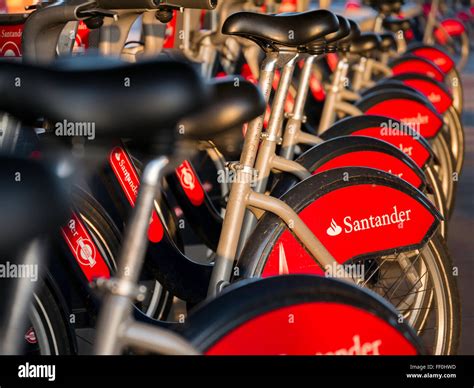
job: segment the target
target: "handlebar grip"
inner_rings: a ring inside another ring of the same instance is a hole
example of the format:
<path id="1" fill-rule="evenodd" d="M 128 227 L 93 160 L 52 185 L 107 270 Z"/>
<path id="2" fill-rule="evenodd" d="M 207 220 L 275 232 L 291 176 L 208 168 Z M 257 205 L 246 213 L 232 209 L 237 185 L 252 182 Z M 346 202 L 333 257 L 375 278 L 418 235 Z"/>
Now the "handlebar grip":
<path id="1" fill-rule="evenodd" d="M 48 62 L 54 59 L 56 55 L 56 49 L 60 33 L 67 22 L 76 20 L 76 12 L 77 6 L 73 5 L 58 5 L 41 8 L 31 14 L 26 21 L 22 36 L 22 40 L 23 60 L 31 62 L 36 62 L 41 61 Z"/>
<path id="2" fill-rule="evenodd" d="M 16 14 L 0 14 L 0 25 L 4 26 L 5 25 L 13 25 L 24 24 L 27 19 L 30 15 L 29 13 L 20 13 Z"/>

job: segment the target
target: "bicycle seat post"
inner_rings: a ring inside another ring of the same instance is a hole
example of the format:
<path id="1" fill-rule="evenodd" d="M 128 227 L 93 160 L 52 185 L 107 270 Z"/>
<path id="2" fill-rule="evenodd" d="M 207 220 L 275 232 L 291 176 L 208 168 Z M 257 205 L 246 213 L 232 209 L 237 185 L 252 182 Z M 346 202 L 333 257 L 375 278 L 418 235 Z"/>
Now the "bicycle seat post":
<path id="1" fill-rule="evenodd" d="M 344 87 L 344 83 L 348 73 L 349 65 L 347 58 L 344 54 L 339 61 L 337 65 L 336 69 L 333 75 L 333 79 L 331 85 L 327 91 L 322 112 L 318 130 L 318 134 L 322 134 L 335 120 L 335 114 L 336 116 L 335 107 L 336 103 L 339 98 L 340 94 Z"/>
<path id="2" fill-rule="evenodd" d="M 285 108 L 285 104 L 292 78 L 296 62 L 299 56 L 298 52 L 281 50 L 283 51 L 278 52 L 279 64 L 283 68 L 273 102 L 267 129 L 261 133 L 261 142 L 255 164 L 255 169 L 259 175 L 253 191 L 260 193 L 265 192 L 272 167 L 273 161 L 276 156 L 276 146 L 282 142 L 281 131 L 284 118 Z M 241 230 L 237 255 L 239 255 L 245 244 L 257 221 L 251 211 L 247 210 L 245 216 Z"/>
<path id="3" fill-rule="evenodd" d="M 224 34 L 241 36 L 254 41 L 266 52 L 266 58 L 263 64 L 259 82 L 267 102 L 271 90 L 275 67 L 283 65 L 282 75 L 277 89 L 267 130 L 262 135 L 263 115 L 250 123 L 245 138 L 240 163 L 233 166 L 235 173 L 227 207 L 209 287 L 208 296 L 212 297 L 221 291 L 231 278 L 235 261 L 249 230 L 252 229 L 255 219 L 246 209 L 249 204 L 249 197 L 254 192 L 251 187 L 254 176 L 258 171 L 258 178 L 254 193 L 264 192 L 275 155 L 276 146 L 279 141 L 284 112 L 284 107 L 296 60 L 300 52 L 309 44 L 316 41 L 324 43 L 324 37 L 338 30 L 339 24 L 334 14 L 324 10 L 320 10 L 298 14 L 274 16 L 244 12 L 233 14 L 226 20 L 222 28 Z M 299 170 L 303 169 L 298 165 Z"/>
<path id="4" fill-rule="evenodd" d="M 264 115 L 261 115 L 250 122 L 246 131 L 243 148 L 239 163 L 232 166 L 235 174 L 235 178 L 231 190 L 226 210 L 226 215 L 224 220 L 217 250 L 217 255 L 211 277 L 209 287 L 208 296 L 215 296 L 230 280 L 238 247 L 241 226 L 244 219 L 246 198 L 250 190 L 251 181 L 255 175 L 254 165 L 260 141 L 264 119 Z M 265 102 L 268 103 L 272 88 L 272 84 L 278 60 L 278 53 L 273 51 L 268 51 L 264 60 L 261 65 L 259 83 Z"/>
<path id="5" fill-rule="evenodd" d="M 299 138 L 301 134 L 301 124 L 305 121 L 304 108 L 308 93 L 310 80 L 313 70 L 313 64 L 317 57 L 316 55 L 310 55 L 304 60 L 304 64 L 299 79 L 298 87 L 293 112 L 289 116 L 283 136 L 282 145 L 280 152 L 280 156 L 287 159 L 292 160 L 294 156 L 294 150 Z"/>

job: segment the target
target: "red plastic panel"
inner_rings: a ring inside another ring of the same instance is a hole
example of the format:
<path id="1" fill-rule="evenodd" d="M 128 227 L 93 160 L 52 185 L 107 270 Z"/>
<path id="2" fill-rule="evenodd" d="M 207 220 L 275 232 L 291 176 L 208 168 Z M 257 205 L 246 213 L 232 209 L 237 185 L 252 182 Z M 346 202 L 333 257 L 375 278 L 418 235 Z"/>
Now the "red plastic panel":
<path id="1" fill-rule="evenodd" d="M 416 246 L 420 247 L 425 239 L 432 233 L 437 221 L 433 214 L 421 203 L 408 194 L 391 187 L 372 184 L 362 184 L 337 189 L 320 197 L 300 212 L 300 217 L 337 261 L 342 264 L 353 258 L 364 255 Z M 263 277 L 281 274 L 323 274 L 324 272 L 288 229 L 282 233 L 274 246 L 263 271 Z"/>
<path id="2" fill-rule="evenodd" d="M 455 66 L 454 62 L 447 54 L 440 50 L 434 47 L 423 47 L 412 50 L 412 54 L 427 59 L 431 61 L 445 74 L 452 70 Z"/>
<path id="3" fill-rule="evenodd" d="M 84 274 L 89 281 L 101 277 L 110 278 L 110 271 L 105 261 L 79 216 L 77 214 L 73 213 L 67 223 L 61 230 L 63 237 Z"/>
<path id="4" fill-rule="evenodd" d="M 340 167 L 358 166 L 359 167 L 369 167 L 385 171 L 398 176 L 414 186 L 418 188 L 421 186 L 422 182 L 419 176 L 404 162 L 392 155 L 386 153 L 375 151 L 356 151 L 354 152 L 348 152 L 331 159 L 319 167 L 314 173 L 317 173 Z"/>
<path id="5" fill-rule="evenodd" d="M 444 124 L 442 120 L 431 110 L 423 104 L 412 100 L 400 98 L 394 98 L 379 102 L 373 105 L 365 111 L 365 114 L 386 116 L 400 121 L 404 124 L 409 125 L 417 133 L 427 139 L 432 138 L 437 134 Z"/>
<path id="6" fill-rule="evenodd" d="M 392 71 L 394 75 L 402 74 L 407 73 L 417 73 L 424 74 L 441 82 L 444 80 L 444 73 L 441 72 L 440 69 L 424 61 L 413 58 L 413 59 L 410 58 L 405 60 L 398 63 L 392 67 Z"/>
<path id="7" fill-rule="evenodd" d="M 22 55 L 21 43 L 24 24 L 20 25 L 6 25 L 0 26 L 0 57 L 21 57 Z"/>
<path id="8" fill-rule="evenodd" d="M 176 170 L 176 174 L 181 185 L 187 197 L 194 206 L 200 206 L 204 201 L 204 191 L 200 182 L 194 170 L 189 161 L 185 160 Z"/>
<path id="9" fill-rule="evenodd" d="M 375 127 L 371 127 L 369 128 L 365 128 L 351 133 L 351 135 L 365 136 L 372 137 L 383 140 L 393 145 L 401 150 L 411 157 L 420 168 L 424 167 L 430 157 L 430 153 L 422 143 L 415 137 L 404 133 L 403 131 L 387 130 L 387 128 Z"/>
<path id="10" fill-rule="evenodd" d="M 137 198 L 140 182 L 136 170 L 124 149 L 120 147 L 115 147 L 111 152 L 109 156 L 109 161 L 112 169 L 123 191 L 131 206 L 134 207 Z M 157 243 L 162 239 L 164 232 L 163 227 L 157 213 L 153 210 L 148 231 L 148 237 L 151 242 Z"/>
<path id="11" fill-rule="evenodd" d="M 442 89 L 435 84 L 428 82 L 424 80 L 414 79 L 408 79 L 401 81 L 405 84 L 412 87 L 427 97 L 430 102 L 434 105 L 438 113 L 443 114 L 452 104 L 453 100 L 451 96 Z"/>
<path id="12" fill-rule="evenodd" d="M 241 325 L 215 343 L 205 354 L 210 355 L 413 355 L 417 354 L 416 350 L 408 340 L 391 326 L 371 313 L 352 306 L 338 303 L 322 302 L 312 302 L 281 308 L 261 315 Z"/>

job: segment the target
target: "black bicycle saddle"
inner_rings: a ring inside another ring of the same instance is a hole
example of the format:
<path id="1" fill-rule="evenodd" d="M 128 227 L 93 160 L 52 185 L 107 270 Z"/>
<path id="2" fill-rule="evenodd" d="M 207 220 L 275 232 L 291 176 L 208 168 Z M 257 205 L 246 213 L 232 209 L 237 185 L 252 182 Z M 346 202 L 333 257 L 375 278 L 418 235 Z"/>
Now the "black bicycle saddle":
<path id="1" fill-rule="evenodd" d="M 382 26 L 387 30 L 395 33 L 401 30 L 402 31 L 406 31 L 412 28 L 411 21 L 410 19 L 406 18 L 402 18 L 392 17 L 390 16 L 383 19 Z"/>
<path id="2" fill-rule="evenodd" d="M 352 40 L 350 51 L 351 53 L 362 54 L 366 54 L 375 49 L 379 48 L 380 42 L 381 41 L 379 35 L 371 32 L 364 32 L 358 37 Z"/>
<path id="3" fill-rule="evenodd" d="M 277 51 L 279 46 L 290 47 L 295 47 L 304 46 L 314 41 L 323 39 L 325 36 L 337 31 L 339 27 L 338 19 L 333 13 L 326 10 L 317 10 L 300 13 L 295 13 L 275 15 L 271 15 L 247 12 L 238 12 L 231 15 L 226 19 L 222 27 L 222 34 L 239 36 L 252 40 L 258 44 L 265 50 L 272 50 Z"/>
<path id="4" fill-rule="evenodd" d="M 226 131 L 237 127 L 241 128 L 243 124 L 262 114 L 266 106 L 263 96 L 258 88 L 252 83 L 241 78 L 234 78 L 229 78 L 217 79 L 210 83 L 212 91 L 209 103 L 205 109 L 201 110 L 195 114 L 187 117 L 180 123 L 183 127 L 187 137 L 193 139 L 212 139 L 217 133 Z"/>
<path id="5" fill-rule="evenodd" d="M 357 23 L 352 20 L 348 19 L 350 27 L 350 33 L 344 38 L 339 41 L 337 45 L 339 50 L 342 51 L 348 51 L 353 40 L 358 38 L 360 36 L 361 32 Z"/>
<path id="6" fill-rule="evenodd" d="M 351 31 L 351 26 L 349 20 L 339 15 L 336 15 L 337 19 L 338 19 L 339 27 L 337 31 L 325 36 L 325 40 L 328 46 L 327 45 L 326 51 L 331 52 L 336 51 L 338 43 L 339 42 L 350 35 Z"/>
<path id="7" fill-rule="evenodd" d="M 396 39 L 393 33 L 389 32 L 387 32 L 379 34 L 380 38 L 380 44 L 379 46 L 382 52 L 387 52 L 391 50 L 397 50 L 397 44 Z"/>
<path id="8" fill-rule="evenodd" d="M 102 62 L 96 58 L 89 58 L 93 65 L 79 68 L 42 67 L 16 63 L 0 63 L 0 110 L 10 113 L 21 120 L 32 120 L 42 117 L 47 119 L 54 127 L 59 124 L 93 124 L 96 137 L 128 137 L 154 140 L 164 148 L 173 148 L 176 125 L 181 119 L 205 106 L 207 102 L 208 88 L 197 73 L 191 66 L 181 62 L 154 60 L 131 64 Z"/>
<path id="9" fill-rule="evenodd" d="M 400 12 L 401 8 L 405 2 L 404 0 L 364 0 L 363 3 L 367 5 L 372 7 L 382 13 L 386 15 L 389 15 L 393 13 L 397 13 Z"/>

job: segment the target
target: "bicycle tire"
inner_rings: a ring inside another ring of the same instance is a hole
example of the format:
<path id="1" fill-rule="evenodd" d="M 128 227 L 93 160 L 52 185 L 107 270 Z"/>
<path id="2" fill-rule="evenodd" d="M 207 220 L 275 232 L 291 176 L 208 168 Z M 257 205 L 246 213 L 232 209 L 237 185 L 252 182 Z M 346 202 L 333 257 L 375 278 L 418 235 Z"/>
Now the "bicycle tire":
<path id="1" fill-rule="evenodd" d="M 408 345 L 401 353 L 380 353 L 384 354 L 403 354 L 407 350 L 416 354 L 423 354 L 423 348 L 411 328 L 404 323 L 398 323 L 396 311 L 386 302 L 373 293 L 345 282 L 321 277 L 305 275 L 288 275 L 259 279 L 248 279 L 240 281 L 228 287 L 216 298 L 206 303 L 191 313 L 186 325 L 180 330 L 202 353 L 210 355 L 328 354 L 357 354 L 354 346 L 350 352 L 352 341 L 356 342 L 355 335 L 359 335 L 358 339 L 367 338 L 359 331 L 368 330 L 374 336 L 382 336 L 386 328 L 397 333 L 397 339 Z M 341 321 L 339 308 L 344 311 L 345 319 Z M 357 321 L 360 313 L 368 321 Z M 330 334 L 338 332 L 337 338 Z"/>

